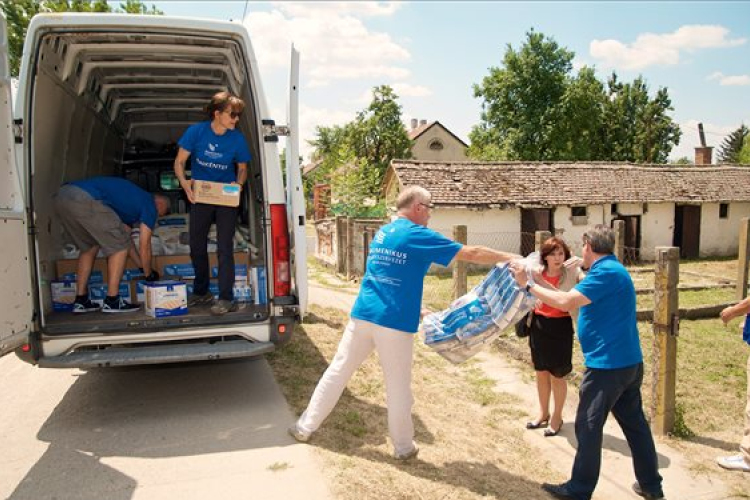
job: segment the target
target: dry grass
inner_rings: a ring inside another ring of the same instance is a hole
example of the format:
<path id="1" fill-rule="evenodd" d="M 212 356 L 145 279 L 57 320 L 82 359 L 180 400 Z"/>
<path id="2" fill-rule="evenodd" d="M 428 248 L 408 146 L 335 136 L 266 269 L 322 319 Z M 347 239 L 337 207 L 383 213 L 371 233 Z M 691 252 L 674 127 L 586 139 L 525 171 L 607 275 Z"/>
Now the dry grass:
<path id="1" fill-rule="evenodd" d="M 383 381 L 376 355 L 372 355 L 355 375 L 331 416 L 310 442 L 320 453 L 337 498 L 348 500 L 383 499 L 471 499 L 488 498 L 515 499 L 548 499 L 538 486 L 541 481 L 564 481 L 536 451 L 524 442 L 522 421 L 528 416 L 514 396 L 494 391 L 494 382 L 487 379 L 479 367 L 471 361 L 459 366 L 451 365 L 425 347 L 419 339 L 415 339 L 414 383 L 416 439 L 421 449 L 418 460 L 403 464 L 391 458 L 392 449 L 387 438 L 387 423 Z M 268 358 L 290 406 L 298 414 L 302 412 L 317 382 L 335 351 L 347 316 L 338 310 L 313 307 L 305 325 L 296 329 L 294 341 Z"/>

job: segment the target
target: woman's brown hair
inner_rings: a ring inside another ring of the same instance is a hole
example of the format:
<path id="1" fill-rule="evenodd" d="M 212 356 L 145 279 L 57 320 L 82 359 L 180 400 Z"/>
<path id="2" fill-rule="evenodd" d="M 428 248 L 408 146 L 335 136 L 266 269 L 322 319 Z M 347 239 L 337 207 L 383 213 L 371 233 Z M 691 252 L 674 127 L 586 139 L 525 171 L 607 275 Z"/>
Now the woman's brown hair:
<path id="1" fill-rule="evenodd" d="M 564 254 L 564 259 L 567 260 L 571 258 L 571 252 L 569 247 L 562 238 L 554 237 L 550 237 L 542 244 L 540 252 L 540 256 L 541 264 L 546 268 L 547 264 L 546 259 L 549 255 L 559 248 L 563 250 Z"/>

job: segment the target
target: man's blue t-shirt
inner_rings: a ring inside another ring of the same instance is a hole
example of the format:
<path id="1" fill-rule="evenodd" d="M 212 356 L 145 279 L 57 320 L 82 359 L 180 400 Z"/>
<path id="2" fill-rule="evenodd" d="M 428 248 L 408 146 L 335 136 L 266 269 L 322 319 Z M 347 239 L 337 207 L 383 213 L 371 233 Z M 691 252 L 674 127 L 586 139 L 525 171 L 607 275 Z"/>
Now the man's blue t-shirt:
<path id="1" fill-rule="evenodd" d="M 100 201 L 114 211 L 124 223 L 132 227 L 136 224 L 143 223 L 153 230 L 158 216 L 153 196 L 133 183 L 123 178 L 117 177 L 94 177 L 87 179 L 75 181 L 69 183 L 87 192 L 95 199 Z"/>
<path id="2" fill-rule="evenodd" d="M 235 163 L 246 163 L 250 161 L 251 156 L 243 134 L 239 130 L 227 129 L 223 135 L 217 135 L 211 127 L 211 122 L 205 121 L 190 126 L 179 140 L 178 145 L 183 149 L 191 153 L 191 179 L 225 183 L 232 183 L 236 181 Z"/>
<path id="3" fill-rule="evenodd" d="M 363 278 L 359 293 L 351 313 L 352 318 L 365 320 L 384 327 L 412 333 L 417 331 L 420 316 L 424 277 L 432 263 L 447 266 L 463 246 L 426 227 L 416 224 L 405 218 L 400 218 L 380 229 L 370 245 L 365 274 Z"/>
<path id="4" fill-rule="evenodd" d="M 585 278 L 574 288 L 590 300 L 591 304 L 581 307 L 578 319 L 577 329 L 586 367 L 597 369 L 614 369 L 628 367 L 642 362 L 642 356 L 636 318 L 636 298 L 635 289 L 631 278 L 624 266 L 611 254 L 595 261 Z"/>

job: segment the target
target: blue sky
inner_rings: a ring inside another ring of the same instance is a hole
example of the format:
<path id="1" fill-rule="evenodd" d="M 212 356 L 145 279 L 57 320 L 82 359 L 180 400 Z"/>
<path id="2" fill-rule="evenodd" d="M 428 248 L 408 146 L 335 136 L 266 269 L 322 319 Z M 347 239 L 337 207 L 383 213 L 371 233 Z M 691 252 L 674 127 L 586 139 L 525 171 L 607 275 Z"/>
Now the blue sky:
<path id="1" fill-rule="evenodd" d="M 690 2 L 329 2 L 313 3 L 221 1 L 148 1 L 169 15 L 241 20 L 248 24 L 263 78 L 266 96 L 277 123 L 284 122 L 290 42 L 301 51 L 300 117 L 303 155 L 310 152 L 304 141 L 313 138 L 315 125 L 345 124 L 370 102 L 371 88 L 382 83 L 393 86 L 400 98 L 405 123 L 414 118 L 439 121 L 467 142 L 471 127 L 479 122 L 481 102 L 473 97 L 472 85 L 481 82 L 491 66 L 499 66 L 508 43 L 518 49 L 530 28 L 542 33 L 576 54 L 574 67 L 594 66 L 602 80 L 614 70 L 622 81 L 630 81 L 642 74 L 653 94 L 659 87 L 667 87 L 674 107 L 673 118 L 683 128 L 683 139 L 670 157 L 693 156 L 693 149 L 698 143 L 697 122 L 703 122 L 708 144 L 718 148 L 726 135 L 742 123 L 750 124 L 750 2 Z"/>

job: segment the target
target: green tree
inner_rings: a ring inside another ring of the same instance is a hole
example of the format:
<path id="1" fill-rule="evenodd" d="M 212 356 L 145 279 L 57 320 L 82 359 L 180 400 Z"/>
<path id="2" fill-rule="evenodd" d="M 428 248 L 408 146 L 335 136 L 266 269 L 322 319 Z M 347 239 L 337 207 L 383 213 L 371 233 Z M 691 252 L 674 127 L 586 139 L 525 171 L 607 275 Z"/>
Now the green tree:
<path id="1" fill-rule="evenodd" d="M 614 73 L 608 80 L 607 89 L 596 77 L 593 68 L 584 67 L 574 77 L 571 73 L 574 53 L 559 46 L 554 40 L 530 30 L 523 46 L 517 51 L 508 45 L 501 68 L 493 67 L 480 85 L 474 85 L 474 96 L 483 99 L 480 122 L 471 132 L 470 156 L 484 160 L 570 160 L 596 160 L 665 163 L 669 153 L 679 141 L 682 132 L 668 114 L 673 109 L 667 90 L 662 88 L 651 99 L 645 81 L 639 77 L 631 83 L 620 83 Z"/>
<path id="2" fill-rule="evenodd" d="M 679 165 L 690 165 L 694 164 L 693 160 L 686 156 L 683 156 L 674 161 L 674 164 Z"/>
<path id="3" fill-rule="evenodd" d="M 411 157 L 411 142 L 402 121 L 401 105 L 397 103 L 398 97 L 387 84 L 373 88 L 373 98 L 369 106 L 357 114 L 355 121 L 348 126 L 346 132 L 346 142 L 357 159 L 363 162 L 366 167 L 362 174 L 365 181 L 364 189 L 367 196 L 378 197 L 383 177 L 388 166 L 393 158 L 406 159 Z"/>
<path id="4" fill-rule="evenodd" d="M 333 195 L 339 200 L 331 206 L 334 213 L 361 216 L 378 216 L 385 213 L 383 204 L 379 202 L 381 185 L 385 172 L 392 159 L 403 159 L 411 157 L 411 142 L 402 121 L 401 106 L 397 103 L 398 97 L 389 86 L 378 86 L 373 89 L 373 99 L 367 108 L 357 113 L 354 120 L 342 126 L 316 127 L 316 139 L 309 142 L 314 148 L 311 159 L 321 164 L 305 179 L 306 187 L 310 189 L 317 183 L 331 180 Z"/>
<path id="5" fill-rule="evenodd" d="M 112 11 L 106 0 L 0 0 L 0 8 L 6 17 L 8 28 L 9 62 L 11 74 L 18 75 L 23 45 L 29 22 L 35 14 L 49 12 L 94 12 L 107 13 Z M 149 10 L 140 0 L 126 0 L 115 12 L 160 15 L 164 13 L 152 6 Z"/>
<path id="6" fill-rule="evenodd" d="M 572 68 L 573 53 L 559 46 L 554 40 L 532 30 L 527 32 L 525 44 L 517 51 L 509 44 L 503 59 L 503 67 L 490 67 L 490 74 L 478 85 L 474 85 L 474 96 L 483 100 L 480 124 L 470 132 L 471 146 L 468 154 L 481 159 L 531 160 L 543 160 L 558 157 L 560 138 L 552 137 L 559 128 L 555 123 L 563 112 L 556 108 L 565 94 L 568 74 Z"/>
<path id="7" fill-rule="evenodd" d="M 738 163 L 743 164 L 750 164 L 750 134 L 744 138 L 744 144 L 741 150 L 738 155 Z"/>
<path id="8" fill-rule="evenodd" d="M 740 152 L 744 145 L 749 133 L 748 129 L 743 123 L 742 125 L 732 132 L 725 138 L 720 147 L 718 155 L 718 159 L 719 163 L 738 163 L 739 161 Z"/>

